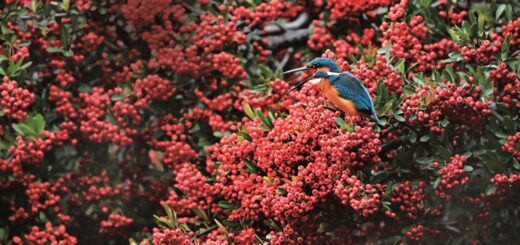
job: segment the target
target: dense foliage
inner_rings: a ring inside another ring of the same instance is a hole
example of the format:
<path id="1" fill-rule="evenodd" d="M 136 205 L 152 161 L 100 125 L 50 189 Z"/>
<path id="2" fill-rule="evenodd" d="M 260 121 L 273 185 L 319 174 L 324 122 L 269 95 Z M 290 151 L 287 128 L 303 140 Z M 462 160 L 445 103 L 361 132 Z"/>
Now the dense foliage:
<path id="1" fill-rule="evenodd" d="M 126 244 L 309 243 L 459 243 L 488 244 L 516 242 L 520 234 L 520 21 L 518 5 L 482 4 L 449 0 L 339 0 L 249 1 L 102 0 L 7 0 L 0 2 L 0 189 L 0 244 Z M 306 84 L 301 90 L 285 94 L 297 77 L 282 78 L 280 71 L 298 66 L 317 56 L 329 57 L 362 80 L 372 96 L 381 124 L 363 116 L 349 117 L 334 109 L 315 84 Z"/>

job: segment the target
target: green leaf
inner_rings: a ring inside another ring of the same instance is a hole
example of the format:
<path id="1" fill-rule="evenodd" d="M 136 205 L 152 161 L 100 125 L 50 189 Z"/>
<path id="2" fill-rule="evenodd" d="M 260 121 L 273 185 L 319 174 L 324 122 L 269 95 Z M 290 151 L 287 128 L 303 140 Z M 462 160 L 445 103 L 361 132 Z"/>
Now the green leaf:
<path id="1" fill-rule="evenodd" d="M 449 65 L 447 65 L 444 71 L 445 73 L 445 77 L 449 80 L 447 81 L 456 82 L 455 75 L 455 74 L 451 66 Z"/>
<path id="2" fill-rule="evenodd" d="M 34 128 L 29 126 L 30 125 L 24 124 L 18 124 L 18 127 L 22 130 L 24 131 L 26 136 L 30 136 L 35 138 L 39 136 L 39 134 L 37 134 Z"/>
<path id="3" fill-rule="evenodd" d="M 460 43 L 461 39 L 461 36 L 458 34 L 461 32 L 456 31 L 456 30 L 452 28 L 448 30 L 448 32 L 450 35 L 452 39 L 455 43 Z"/>
<path id="4" fill-rule="evenodd" d="M 255 116 L 255 114 L 252 109 L 248 103 L 246 103 L 243 105 L 244 111 L 248 117 L 252 120 L 254 120 Z"/>
<path id="5" fill-rule="evenodd" d="M 467 33 L 470 33 L 471 25 L 471 23 L 466 20 L 464 20 L 461 25 L 463 30 Z"/>
<path id="6" fill-rule="evenodd" d="M 394 65 L 393 70 L 398 69 L 403 75 L 405 72 L 405 59 L 401 59 Z"/>
<path id="7" fill-rule="evenodd" d="M 49 221 L 48 220 L 48 219 L 44 212 L 42 211 L 40 211 L 38 216 L 40 220 L 40 221 L 45 222 Z"/>
<path id="8" fill-rule="evenodd" d="M 434 183 L 433 188 L 436 189 L 437 189 L 441 182 L 441 178 L 439 177 L 438 176 Z"/>
<path id="9" fill-rule="evenodd" d="M 506 4 L 500 4 L 497 9 L 495 13 L 495 18 L 498 20 L 502 15 L 505 12 L 506 8 Z"/>
<path id="10" fill-rule="evenodd" d="M 417 133 L 415 131 L 411 131 L 410 134 L 410 142 L 412 143 L 416 143 L 417 139 Z"/>
<path id="11" fill-rule="evenodd" d="M 90 93 L 92 89 L 86 84 L 82 83 L 83 84 L 80 84 L 77 90 L 79 92 Z"/>
<path id="12" fill-rule="evenodd" d="M 506 60 L 508 56 L 509 49 L 511 38 L 512 37 L 510 33 L 505 39 L 501 45 L 500 50 L 501 48 L 501 58 L 502 60 Z"/>
<path id="13" fill-rule="evenodd" d="M 10 144 L 0 140 L 0 150 L 4 150 L 4 151 L 9 149 L 10 145 Z"/>
<path id="14" fill-rule="evenodd" d="M 395 119 L 400 122 L 405 122 L 406 120 L 403 116 L 396 114 L 393 115 L 394 119 Z"/>
<path id="15" fill-rule="evenodd" d="M 63 49 L 61 48 L 53 47 L 49 47 L 45 50 L 47 50 L 47 52 L 52 53 L 58 53 L 63 52 Z"/>
<path id="16" fill-rule="evenodd" d="M 473 167 L 468 165 L 464 166 L 463 170 L 466 172 L 472 172 L 473 171 Z"/>
<path id="17" fill-rule="evenodd" d="M 258 111 L 257 109 L 256 114 L 259 118 L 267 127 L 272 129 L 273 127 L 273 125 L 270 119 L 267 119 L 259 109 Z"/>
<path id="18" fill-rule="evenodd" d="M 436 1 L 431 4 L 431 8 L 435 8 L 444 3 L 441 1 Z"/>
<path id="19" fill-rule="evenodd" d="M 461 61 L 465 60 L 464 59 L 464 57 L 459 53 L 457 52 L 453 52 L 449 54 L 449 58 L 442 61 L 445 63 L 451 63 Z"/>
<path id="20" fill-rule="evenodd" d="M 62 42 L 63 47 L 66 49 L 68 49 L 70 40 L 70 36 L 68 31 L 66 25 L 61 25 L 60 30 L 60 38 Z"/>
<path id="21" fill-rule="evenodd" d="M 379 8 L 376 12 L 376 15 L 383 15 L 387 13 L 388 11 L 388 7 L 383 7 Z"/>
<path id="22" fill-rule="evenodd" d="M 122 94 L 114 94 L 116 95 L 112 95 L 111 98 L 112 101 L 119 101 L 123 99 L 124 97 L 124 95 Z"/>
<path id="23" fill-rule="evenodd" d="M 248 172 L 253 173 L 257 173 L 257 171 L 258 171 L 253 162 L 250 161 L 246 159 L 244 159 L 244 164 L 248 167 L 250 171 Z"/>
<path id="24" fill-rule="evenodd" d="M 173 222 L 174 227 L 178 227 L 177 219 L 176 214 L 174 211 L 172 212 L 171 208 L 166 201 L 165 203 L 164 201 L 163 205 L 162 205 L 166 213 L 169 220 Z"/>
<path id="25" fill-rule="evenodd" d="M 214 220 L 219 228 L 220 228 L 224 235 L 225 233 L 226 237 L 229 233 L 229 232 L 225 226 L 216 219 L 214 219 Z"/>
<path id="26" fill-rule="evenodd" d="M 271 109 L 268 113 L 268 117 L 272 123 L 272 121 L 275 121 L 275 117 L 273 112 Z"/>
<path id="27" fill-rule="evenodd" d="M 45 121 L 42 115 L 40 114 L 38 114 L 33 117 L 34 127 L 34 131 L 36 132 L 37 136 L 39 136 L 44 132 L 45 128 Z"/>
<path id="28" fill-rule="evenodd" d="M 425 135 L 421 137 L 420 136 L 420 141 L 423 142 L 428 142 L 430 139 L 430 135 Z"/>
<path id="29" fill-rule="evenodd" d="M 63 50 L 63 55 L 67 57 L 69 57 L 73 55 L 74 54 L 72 50 L 65 50 L 64 52 Z"/>
<path id="30" fill-rule="evenodd" d="M 193 212 L 198 216 L 204 220 L 205 222 L 209 222 L 209 218 L 207 214 L 203 211 L 196 207 L 195 207 L 191 209 L 193 210 Z"/>
<path id="31" fill-rule="evenodd" d="M 242 130 L 238 132 L 240 136 L 241 136 L 246 140 L 252 142 L 252 138 L 251 137 L 248 133 L 247 131 L 242 131 Z"/>
<path id="32" fill-rule="evenodd" d="M 4 239 L 5 235 L 5 230 L 2 228 L 0 228 L 0 241 Z"/>
<path id="33" fill-rule="evenodd" d="M 17 43 L 17 46 L 20 47 L 26 47 L 30 45 L 32 43 L 29 41 L 24 41 Z"/>
<path id="34" fill-rule="evenodd" d="M 106 119 L 108 119 L 112 124 L 116 125 L 119 125 L 119 123 L 115 116 L 111 114 L 107 114 L 105 115 Z"/>
<path id="35" fill-rule="evenodd" d="M 424 8 L 429 8 L 432 0 L 419 0 L 419 4 Z"/>
<path id="36" fill-rule="evenodd" d="M 488 185 L 488 186 L 485 191 L 485 194 L 488 196 L 492 195 L 498 188 L 494 185 Z"/>
<path id="37" fill-rule="evenodd" d="M 277 194 L 285 196 L 288 194 L 287 190 L 286 190 L 282 188 L 278 187 L 276 191 Z"/>
<path id="38" fill-rule="evenodd" d="M 265 220 L 264 218 L 263 222 L 264 224 L 273 229 L 277 231 L 281 231 L 282 229 L 273 219 Z"/>
<path id="39" fill-rule="evenodd" d="M 473 155 L 471 151 L 469 151 L 463 154 L 463 156 L 467 159 L 471 157 Z"/>
<path id="40" fill-rule="evenodd" d="M 215 131 L 213 134 L 214 136 L 218 138 L 222 138 L 229 135 L 231 134 L 228 132 L 221 132 Z"/>
<path id="41" fill-rule="evenodd" d="M 346 129 L 347 127 L 345 122 L 343 118 L 339 117 L 336 117 L 335 119 L 338 126 L 340 126 L 342 128 Z"/>
<path id="42" fill-rule="evenodd" d="M 413 80 L 419 87 L 423 87 L 425 83 L 425 81 L 423 77 L 422 73 L 418 73 L 414 75 Z"/>
<path id="43" fill-rule="evenodd" d="M 222 223 L 223 224 L 228 227 L 232 227 L 237 228 L 235 227 L 240 227 L 240 225 L 236 222 L 227 220 L 223 220 Z"/>
<path id="44" fill-rule="evenodd" d="M 130 245 L 139 245 L 135 239 L 131 238 L 129 238 L 129 241 L 128 241 Z"/>
<path id="45" fill-rule="evenodd" d="M 153 215 L 154 218 L 159 225 L 160 226 L 169 228 L 173 229 L 177 228 L 165 217 L 161 217 L 156 215 Z"/>
<path id="46" fill-rule="evenodd" d="M 478 19 L 477 23 L 478 27 L 478 32 L 479 36 L 484 33 L 484 28 L 486 21 L 487 23 L 486 19 L 486 15 L 485 17 L 481 12 L 479 15 L 478 13 Z"/>
<path id="47" fill-rule="evenodd" d="M 25 132 L 20 128 L 18 124 L 13 123 L 12 126 L 12 127 L 18 135 L 23 136 L 25 136 Z"/>
<path id="48" fill-rule="evenodd" d="M 508 4 L 509 5 L 506 5 L 505 13 L 508 20 L 511 20 L 513 15 L 513 10 L 512 6 Z"/>
<path id="49" fill-rule="evenodd" d="M 68 11 L 70 6 L 70 0 L 63 0 L 62 4 L 61 5 L 61 6 L 64 11 Z"/>
<path id="50" fill-rule="evenodd" d="M 496 133 L 495 131 L 495 136 L 502 139 L 507 137 L 508 135 L 505 134 L 505 133 L 497 131 Z"/>
<path id="51" fill-rule="evenodd" d="M 32 0 L 31 3 L 31 9 L 35 14 L 38 10 L 38 8 L 40 4 L 40 1 L 34 0 Z"/>
<path id="52" fill-rule="evenodd" d="M 21 70 L 25 70 L 32 65 L 32 64 L 31 60 L 30 62 L 28 62 L 24 64 L 22 66 L 21 65 L 19 69 Z"/>
<path id="53" fill-rule="evenodd" d="M 239 205 L 234 203 L 232 203 L 225 201 L 221 201 L 217 204 L 219 204 L 219 206 L 225 209 L 229 209 L 233 210 L 239 208 Z"/>
<path id="54" fill-rule="evenodd" d="M 520 162 L 515 158 L 513 158 L 513 167 L 518 170 L 520 169 Z"/>
<path id="55" fill-rule="evenodd" d="M 271 178 L 266 176 L 265 177 L 264 175 L 263 179 L 266 183 L 271 184 L 275 181 Z"/>
<path id="56" fill-rule="evenodd" d="M 424 164 L 429 164 L 433 162 L 434 160 L 433 158 L 429 157 L 424 157 L 420 158 L 417 158 L 416 161 L 417 163 Z"/>
<path id="57" fill-rule="evenodd" d="M 273 73 L 271 69 L 270 68 L 263 64 L 259 64 L 258 67 L 262 76 L 263 77 L 267 80 L 271 80 L 273 77 Z"/>
<path id="58" fill-rule="evenodd" d="M 393 104 L 393 100 L 388 100 L 390 101 L 387 101 L 383 107 L 383 108 L 380 109 L 379 112 L 380 115 L 383 115 L 391 109 Z"/>
<path id="59" fill-rule="evenodd" d="M 446 119 L 444 119 L 440 121 L 440 123 L 442 127 L 446 127 L 449 123 L 450 122 Z"/>

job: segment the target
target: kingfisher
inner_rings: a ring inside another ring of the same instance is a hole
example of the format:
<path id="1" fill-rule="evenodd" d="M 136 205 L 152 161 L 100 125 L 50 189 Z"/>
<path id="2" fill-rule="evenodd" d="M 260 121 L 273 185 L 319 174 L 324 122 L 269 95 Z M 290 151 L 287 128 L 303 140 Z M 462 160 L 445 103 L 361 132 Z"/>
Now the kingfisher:
<path id="1" fill-rule="evenodd" d="M 354 116 L 360 113 L 367 115 L 372 115 L 375 120 L 380 123 L 377 115 L 375 111 L 372 99 L 368 91 L 360 80 L 350 73 L 341 71 L 334 60 L 326 58 L 315 58 L 305 66 L 284 72 L 283 74 L 288 74 L 308 70 L 312 70 L 316 72 L 299 83 L 293 88 L 286 92 L 288 93 L 301 86 L 308 81 L 313 79 L 318 80 L 320 88 L 329 100 L 337 107 L 350 116 Z"/>

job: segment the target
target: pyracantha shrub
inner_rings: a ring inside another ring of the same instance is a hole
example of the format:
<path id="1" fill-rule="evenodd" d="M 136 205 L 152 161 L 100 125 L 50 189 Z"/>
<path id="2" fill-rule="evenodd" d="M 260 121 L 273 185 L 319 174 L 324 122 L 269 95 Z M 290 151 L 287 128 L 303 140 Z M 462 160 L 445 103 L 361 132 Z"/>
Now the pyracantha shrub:
<path id="1" fill-rule="evenodd" d="M 45 1 L 9 0 L 0 2 L 0 244 L 261 244 L 434 244 L 438 243 L 509 244 L 517 242 L 520 180 L 520 6 L 516 2 L 488 4 L 481 1 L 409 0 L 248 1 L 108 0 Z M 282 71 L 304 65 L 310 59 L 321 56 L 335 60 L 339 67 L 359 78 L 371 95 L 381 124 L 364 115 L 346 116 L 330 103 L 316 84 L 309 83 L 288 94 L 295 81 L 311 75 L 311 71 L 283 77 Z"/>

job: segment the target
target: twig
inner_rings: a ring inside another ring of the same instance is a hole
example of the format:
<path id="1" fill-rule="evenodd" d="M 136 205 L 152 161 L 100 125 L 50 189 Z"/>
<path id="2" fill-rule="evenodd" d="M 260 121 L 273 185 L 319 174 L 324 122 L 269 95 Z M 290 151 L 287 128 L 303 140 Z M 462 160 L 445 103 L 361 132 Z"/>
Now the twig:
<path id="1" fill-rule="evenodd" d="M 390 140 L 383 145 L 380 154 L 380 156 L 386 158 L 386 154 L 392 150 L 397 148 L 400 146 L 405 145 L 410 143 L 410 141 L 409 137 L 405 136 L 400 136 L 400 137 Z"/>
<path id="2" fill-rule="evenodd" d="M 209 227 L 205 230 L 204 231 L 199 233 L 199 232 L 198 230 L 195 234 L 195 237 L 201 237 L 216 229 L 217 228 L 219 227 L 216 225 L 212 225 L 214 226 Z"/>
<path id="3" fill-rule="evenodd" d="M 286 66 L 289 61 L 294 50 L 291 46 L 287 51 L 283 58 L 282 59 L 279 63 L 277 67 L 279 69 L 283 70 L 285 66 Z"/>

